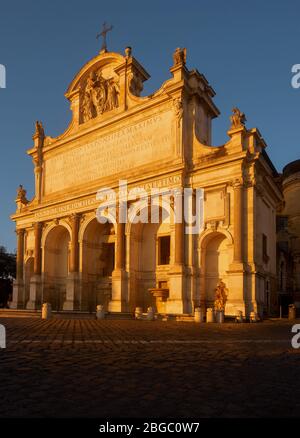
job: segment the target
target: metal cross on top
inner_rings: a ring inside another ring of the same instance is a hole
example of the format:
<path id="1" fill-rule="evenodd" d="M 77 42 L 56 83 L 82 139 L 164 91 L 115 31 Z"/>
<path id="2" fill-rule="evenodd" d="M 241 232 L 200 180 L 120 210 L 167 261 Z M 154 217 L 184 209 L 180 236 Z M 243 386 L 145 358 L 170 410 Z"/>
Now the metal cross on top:
<path id="1" fill-rule="evenodd" d="M 112 25 L 108 27 L 107 26 L 106 22 L 104 22 L 102 32 L 98 33 L 96 37 L 98 40 L 102 35 L 103 41 L 101 49 L 101 52 L 106 52 L 107 50 L 107 44 L 106 37 L 107 33 L 113 29 L 113 27 Z"/>

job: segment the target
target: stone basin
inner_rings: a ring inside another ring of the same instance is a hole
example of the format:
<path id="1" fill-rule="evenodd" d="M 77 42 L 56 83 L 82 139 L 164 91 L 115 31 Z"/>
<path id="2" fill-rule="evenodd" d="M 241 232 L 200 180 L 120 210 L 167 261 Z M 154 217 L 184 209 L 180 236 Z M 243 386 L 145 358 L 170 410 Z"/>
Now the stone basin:
<path id="1" fill-rule="evenodd" d="M 169 295 L 169 289 L 165 288 L 151 288 L 147 290 L 155 297 L 156 303 L 156 309 L 158 313 L 165 313 L 165 304 L 167 299 Z"/>

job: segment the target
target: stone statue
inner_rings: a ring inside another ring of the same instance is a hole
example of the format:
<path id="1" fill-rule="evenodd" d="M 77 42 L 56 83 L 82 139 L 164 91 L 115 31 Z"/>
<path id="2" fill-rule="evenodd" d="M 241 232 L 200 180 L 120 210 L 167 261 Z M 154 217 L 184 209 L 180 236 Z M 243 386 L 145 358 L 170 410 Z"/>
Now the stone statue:
<path id="1" fill-rule="evenodd" d="M 82 115 L 83 121 L 84 123 L 91 119 L 93 117 L 92 106 L 91 100 L 89 95 L 85 94 L 83 99 L 82 106 Z"/>
<path id="2" fill-rule="evenodd" d="M 119 89 L 116 83 L 116 82 L 111 81 L 107 81 L 107 93 L 106 100 L 104 108 L 104 111 L 109 111 L 119 106 L 118 96 L 119 94 Z"/>
<path id="3" fill-rule="evenodd" d="M 111 85 L 111 104 L 112 108 L 117 108 L 119 105 L 119 95 L 120 91 L 119 86 L 117 82 L 113 82 Z"/>
<path id="4" fill-rule="evenodd" d="M 132 72 L 129 77 L 129 89 L 132 94 L 138 97 L 139 97 L 143 89 L 143 82 L 140 76 L 136 74 L 132 74 Z"/>
<path id="5" fill-rule="evenodd" d="M 186 63 L 186 48 L 180 49 L 182 48 L 176 48 L 176 49 L 173 55 L 174 67 L 182 64 L 185 65 Z"/>
<path id="6" fill-rule="evenodd" d="M 220 280 L 215 291 L 215 299 L 214 306 L 215 310 L 220 311 L 224 311 L 225 309 L 226 301 L 227 303 L 228 290 L 226 287 L 225 283 L 221 280 Z"/>
<path id="7" fill-rule="evenodd" d="M 43 126 L 42 122 L 38 121 L 36 121 L 35 126 L 35 131 L 34 136 L 36 136 L 42 139 L 46 138 L 45 137 L 44 129 Z"/>
<path id="8" fill-rule="evenodd" d="M 173 100 L 173 104 L 176 118 L 178 122 L 179 123 L 182 118 L 183 114 L 183 104 L 180 98 L 178 98 Z"/>
<path id="9" fill-rule="evenodd" d="M 104 112 L 107 99 L 107 95 L 108 91 L 107 83 L 103 77 L 101 71 L 97 74 L 97 81 L 95 84 L 95 88 L 96 92 L 95 93 L 95 100 L 93 100 L 94 106 L 95 106 L 97 115 L 101 115 Z"/>
<path id="10" fill-rule="evenodd" d="M 37 152 L 33 159 L 34 166 L 37 167 L 41 166 L 43 159 L 43 149 L 45 137 L 45 134 L 42 122 L 38 121 L 36 121 L 35 126 L 35 131 L 33 137 L 35 147 Z"/>
<path id="11" fill-rule="evenodd" d="M 91 72 L 87 80 L 85 92 L 85 96 L 86 94 L 89 98 L 89 101 L 91 109 L 92 109 L 93 106 L 96 110 L 98 103 L 98 91 L 96 87 L 96 85 L 97 81 L 93 72 Z"/>
<path id="12" fill-rule="evenodd" d="M 230 117 L 231 125 L 231 129 L 237 129 L 245 126 L 246 119 L 245 114 L 241 112 L 238 108 L 234 107 L 232 110 L 233 115 Z"/>
<path id="13" fill-rule="evenodd" d="M 22 185 L 19 185 L 18 189 L 17 190 L 17 196 L 16 201 L 18 201 L 22 204 L 26 205 L 29 202 L 26 197 L 26 193 L 27 193 L 25 189 L 24 189 Z"/>

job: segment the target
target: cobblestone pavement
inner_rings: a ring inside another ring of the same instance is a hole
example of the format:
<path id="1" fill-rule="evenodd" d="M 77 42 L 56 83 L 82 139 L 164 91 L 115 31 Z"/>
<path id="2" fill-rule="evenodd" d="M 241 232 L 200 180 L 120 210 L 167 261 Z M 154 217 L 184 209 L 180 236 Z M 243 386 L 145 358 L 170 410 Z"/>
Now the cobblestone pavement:
<path id="1" fill-rule="evenodd" d="M 7 349 L 0 349 L 0 417 L 163 417 L 279 417 L 295 417 L 300 415 L 300 350 L 291 349 L 291 324 L 286 322 L 266 322 L 262 324 L 200 324 L 176 322 L 69 320 L 52 320 L 48 321 L 26 318 L 1 318 L 0 323 L 5 325 L 7 333 Z"/>

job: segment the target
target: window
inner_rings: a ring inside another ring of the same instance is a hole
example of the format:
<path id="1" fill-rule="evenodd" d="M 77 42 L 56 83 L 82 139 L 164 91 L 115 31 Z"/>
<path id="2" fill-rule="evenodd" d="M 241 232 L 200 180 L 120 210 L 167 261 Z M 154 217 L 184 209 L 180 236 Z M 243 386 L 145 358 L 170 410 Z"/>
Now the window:
<path id="1" fill-rule="evenodd" d="M 170 236 L 162 236 L 158 238 L 158 264 L 161 265 L 169 265 L 170 263 Z"/>
<path id="2" fill-rule="evenodd" d="M 283 231 L 287 230 L 288 226 L 288 217 L 286 216 L 277 216 L 277 220 L 276 218 L 277 224 L 277 232 Z"/>
<path id="3" fill-rule="evenodd" d="M 264 233 L 262 236 L 262 243 L 263 257 L 263 261 L 266 263 L 268 263 L 269 259 L 268 252 L 268 242 L 267 237 Z"/>

